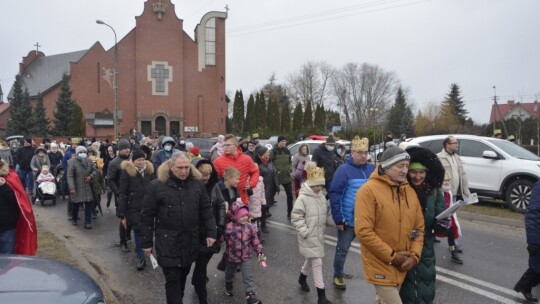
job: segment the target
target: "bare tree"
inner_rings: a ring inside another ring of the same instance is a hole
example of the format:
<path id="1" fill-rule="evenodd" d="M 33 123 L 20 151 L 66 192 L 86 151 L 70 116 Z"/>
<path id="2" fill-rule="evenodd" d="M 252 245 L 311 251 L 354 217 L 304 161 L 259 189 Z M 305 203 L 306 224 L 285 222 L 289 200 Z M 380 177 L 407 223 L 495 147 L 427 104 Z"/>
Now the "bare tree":
<path id="1" fill-rule="evenodd" d="M 332 81 L 333 94 L 337 99 L 337 105 L 345 116 L 346 122 L 352 127 L 359 129 L 375 125 L 384 124 L 382 120 L 393 101 L 393 96 L 399 82 L 396 77 L 395 73 L 386 71 L 379 66 L 365 63 L 359 66 L 357 63 L 348 63 L 338 71 L 333 74 Z"/>
<path id="2" fill-rule="evenodd" d="M 314 106 L 319 105 L 323 106 L 330 93 L 329 85 L 333 70 L 332 66 L 325 62 L 317 62 L 309 61 L 303 65 L 298 72 L 292 74 L 287 77 L 288 85 L 290 94 L 295 97 L 305 106 L 305 104 L 308 100 L 312 101 Z"/>

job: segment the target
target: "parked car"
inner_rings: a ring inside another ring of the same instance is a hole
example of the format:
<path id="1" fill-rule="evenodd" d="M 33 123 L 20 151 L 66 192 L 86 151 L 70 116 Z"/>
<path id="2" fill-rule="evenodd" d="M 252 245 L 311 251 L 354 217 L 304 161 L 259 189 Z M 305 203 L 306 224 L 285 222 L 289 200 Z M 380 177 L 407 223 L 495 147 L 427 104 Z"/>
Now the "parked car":
<path id="1" fill-rule="evenodd" d="M 533 185 L 540 177 L 540 157 L 529 151 L 509 141 L 495 138 L 470 135 L 454 135 L 459 143 L 459 154 L 468 177 L 470 191 L 482 196 L 505 200 L 509 208 L 515 211 L 523 213 L 527 211 L 531 195 Z M 442 142 L 449 135 L 434 135 L 415 138 L 401 144 L 400 147 L 405 147 L 412 144 L 416 144 L 429 149 L 436 154 L 442 151 Z"/>
<path id="2" fill-rule="evenodd" d="M 300 146 L 300 145 L 305 143 L 308 144 L 310 153 L 309 156 L 310 160 L 314 150 L 320 146 L 320 144 L 326 142 L 323 140 L 304 140 L 295 143 L 288 146 L 288 148 L 292 156 L 296 155 Z M 336 146 L 338 145 L 342 145 L 346 148 L 346 153 L 349 154 L 350 152 L 350 141 L 346 140 L 337 140 L 336 142 Z"/>
<path id="3" fill-rule="evenodd" d="M 199 148 L 201 156 L 208 159 L 212 158 L 209 152 L 210 148 L 218 141 L 211 138 L 186 138 L 185 141 L 193 143 L 194 145 L 195 146 Z"/>
<path id="4" fill-rule="evenodd" d="M 106 304 L 105 298 L 100 287 L 94 280 L 84 273 L 72 266 L 55 260 L 38 257 L 15 255 L 0 255 L 0 303 L 11 303 L 24 304 L 29 303 L 52 304 Z"/>

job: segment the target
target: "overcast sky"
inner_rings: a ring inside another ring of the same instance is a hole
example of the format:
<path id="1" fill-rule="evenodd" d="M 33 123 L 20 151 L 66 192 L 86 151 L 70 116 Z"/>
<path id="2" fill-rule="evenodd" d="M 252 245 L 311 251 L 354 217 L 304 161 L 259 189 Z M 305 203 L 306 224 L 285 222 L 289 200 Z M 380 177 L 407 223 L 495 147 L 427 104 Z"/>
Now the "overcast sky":
<path id="1" fill-rule="evenodd" d="M 226 4 L 230 9 L 227 21 L 227 73 L 226 77 L 227 91 L 243 90 L 245 98 L 265 84 L 274 71 L 279 82 L 285 82 L 288 75 L 299 70 L 300 66 L 307 61 L 325 61 L 335 67 L 340 67 L 349 62 L 377 64 L 386 70 L 395 72 L 402 85 L 410 91 L 409 101 L 413 104 L 415 112 L 430 102 L 439 103 L 449 90 L 449 85 L 456 81 L 461 87 L 467 109 L 475 122 L 484 123 L 488 121 L 495 85 L 501 104 L 510 99 L 525 102 L 531 102 L 540 98 L 540 0 L 273 0 L 269 1 L 253 0 L 172 0 L 178 17 L 184 20 L 184 29 L 192 38 L 195 26 L 206 12 L 214 10 L 223 11 Z M 10 1 L 0 0 L 0 79 L 5 99 L 18 71 L 18 65 L 38 41 L 45 56 L 87 49 L 99 40 L 107 50 L 114 45 L 114 37 L 107 27 L 95 23 L 95 19 L 101 19 L 115 28 L 119 40 L 135 27 L 135 17 L 142 13 L 144 0 L 38 0 Z"/>

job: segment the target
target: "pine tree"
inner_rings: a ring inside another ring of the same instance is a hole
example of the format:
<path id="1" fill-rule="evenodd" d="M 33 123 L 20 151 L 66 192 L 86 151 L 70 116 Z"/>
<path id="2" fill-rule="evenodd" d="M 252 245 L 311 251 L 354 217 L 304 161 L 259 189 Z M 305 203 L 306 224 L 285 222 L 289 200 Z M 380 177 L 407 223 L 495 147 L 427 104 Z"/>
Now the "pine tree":
<path id="1" fill-rule="evenodd" d="M 243 133 L 244 121 L 245 117 L 244 116 L 244 104 L 243 95 L 241 89 L 240 91 L 236 90 L 233 106 L 233 132 L 236 134 L 241 134 Z"/>
<path id="2" fill-rule="evenodd" d="M 464 127 L 466 120 L 466 116 L 468 112 L 465 108 L 465 106 L 459 85 L 453 82 L 450 86 L 450 90 L 442 104 L 443 105 L 442 109 L 447 109 L 452 108 L 453 115 L 459 124 L 459 127 Z M 456 125 L 455 130 L 459 130 Z M 447 111 L 445 115 L 450 113 Z M 448 107 L 444 106 L 447 105 Z"/>
<path id="3" fill-rule="evenodd" d="M 405 95 L 401 87 L 399 87 L 396 94 L 395 102 L 388 114 L 387 118 L 388 122 L 387 125 L 387 130 L 392 132 L 394 134 L 399 134 L 397 135 L 405 134 L 409 137 L 414 135 L 413 121 L 414 117 L 413 117 L 411 108 L 407 104 Z"/>
<path id="4" fill-rule="evenodd" d="M 82 109 L 78 104 L 74 103 L 71 110 L 70 119 L 71 117 L 68 127 L 68 134 L 76 136 L 85 136 L 85 122 Z"/>
<path id="5" fill-rule="evenodd" d="M 7 130 L 6 132 L 8 136 L 13 135 L 24 135 L 26 134 L 25 130 L 27 117 L 25 117 L 20 114 L 23 103 L 23 93 L 21 83 L 21 76 L 16 74 L 15 81 L 13 87 L 13 99 L 11 100 L 10 111 L 10 115 L 11 119 L 8 123 Z"/>
<path id="6" fill-rule="evenodd" d="M 280 123 L 281 121 L 278 102 L 276 100 L 270 99 L 268 103 L 267 114 L 267 126 L 270 133 L 273 134 L 279 133 L 281 129 Z"/>
<path id="7" fill-rule="evenodd" d="M 256 118 L 255 103 L 254 99 L 253 94 L 250 94 L 247 105 L 246 116 L 246 130 L 247 132 L 251 132 L 255 130 L 256 128 Z"/>
<path id="8" fill-rule="evenodd" d="M 294 112 L 293 117 L 292 130 L 291 130 L 293 134 L 299 134 L 303 132 L 303 113 L 302 106 L 300 102 L 297 102 Z"/>
<path id="9" fill-rule="evenodd" d="M 46 117 L 46 108 L 44 107 L 42 95 L 38 93 L 37 101 L 36 105 L 34 109 L 33 114 L 30 120 L 31 122 L 30 130 L 30 134 L 38 136 L 44 137 L 48 134 L 49 130 L 50 119 Z"/>
<path id="10" fill-rule="evenodd" d="M 290 130 L 291 132 L 291 118 L 290 111 L 289 102 L 285 102 L 283 105 L 281 115 L 281 132 L 282 134 L 291 135 Z"/>
<path id="11" fill-rule="evenodd" d="M 339 112 L 328 110 L 330 111 L 326 111 L 325 109 L 326 124 L 329 126 L 341 126 L 341 123 L 340 116 Z"/>
<path id="12" fill-rule="evenodd" d="M 317 132 L 324 132 L 326 131 L 325 124 L 325 114 L 324 107 L 318 104 L 317 104 L 315 112 L 314 125 L 314 131 Z"/>
<path id="13" fill-rule="evenodd" d="M 261 94 L 257 93 L 256 98 L 255 104 L 256 116 L 256 121 L 257 129 L 260 133 L 261 132 L 265 130 L 267 125 L 266 122 L 266 102 L 264 96 L 265 95 L 261 91 Z"/>
<path id="14" fill-rule="evenodd" d="M 306 107 L 303 118 L 303 127 L 305 131 L 309 133 L 313 131 L 313 119 L 312 108 L 312 104 L 310 100 L 308 100 L 306 104 Z"/>
<path id="15" fill-rule="evenodd" d="M 75 101 L 71 98 L 72 92 L 69 84 L 70 76 L 65 73 L 62 78 L 60 91 L 56 103 L 56 108 L 54 114 L 54 127 L 53 131 L 55 135 L 65 136 L 68 135 L 75 135 L 73 134 L 69 134 L 69 127 L 71 119 L 71 115 L 72 111 Z"/>

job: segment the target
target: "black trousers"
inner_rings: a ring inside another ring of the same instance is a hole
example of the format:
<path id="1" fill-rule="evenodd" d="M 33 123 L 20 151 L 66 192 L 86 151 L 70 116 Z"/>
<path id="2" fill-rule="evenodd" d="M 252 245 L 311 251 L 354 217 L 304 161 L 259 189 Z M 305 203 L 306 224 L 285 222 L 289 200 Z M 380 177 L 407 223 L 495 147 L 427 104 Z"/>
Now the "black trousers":
<path id="1" fill-rule="evenodd" d="M 165 284 L 167 304 L 182 304 L 182 301 L 184 294 L 186 279 L 189 273 L 191 268 L 191 264 L 185 267 L 167 267 L 163 268 L 163 272 L 165 277 L 166 282 Z"/>
<path id="2" fill-rule="evenodd" d="M 540 273 L 536 272 L 531 268 L 529 267 L 522 276 L 515 286 L 521 287 L 524 291 L 531 292 L 532 288 L 540 284 Z M 529 258 L 532 258 L 539 254 L 540 254 L 540 246 L 530 245 L 527 248 L 529 254 Z"/>
<path id="3" fill-rule="evenodd" d="M 287 214 L 290 214 L 293 208 L 293 201 L 292 186 L 292 182 L 287 184 L 282 184 L 284 188 L 286 194 L 287 200 Z"/>
<path id="4" fill-rule="evenodd" d="M 198 296 L 199 302 L 201 304 L 208 304 L 207 297 L 207 291 L 206 287 L 207 281 L 207 266 L 209 262 L 213 255 L 213 253 L 201 253 L 199 252 L 198 256 L 195 262 L 195 266 L 192 278 L 192 283 Z"/>

